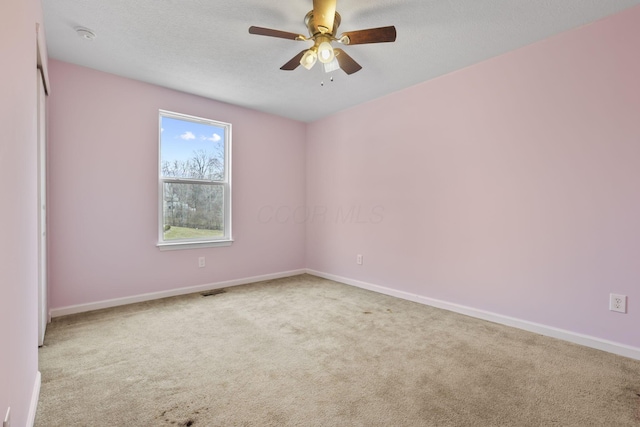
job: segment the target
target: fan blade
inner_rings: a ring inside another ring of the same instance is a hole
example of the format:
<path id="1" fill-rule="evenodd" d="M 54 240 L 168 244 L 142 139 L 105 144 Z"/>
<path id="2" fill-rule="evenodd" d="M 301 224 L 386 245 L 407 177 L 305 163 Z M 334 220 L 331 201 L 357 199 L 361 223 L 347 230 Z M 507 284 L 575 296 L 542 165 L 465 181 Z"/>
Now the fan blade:
<path id="1" fill-rule="evenodd" d="M 348 45 L 366 44 L 369 43 L 394 42 L 396 39 L 396 30 L 395 26 L 390 26 L 386 27 L 383 27 L 361 30 L 343 33 L 341 37 L 347 36 L 349 39 Z"/>
<path id="2" fill-rule="evenodd" d="M 261 27 L 251 26 L 249 29 L 249 33 L 252 34 L 266 36 L 281 38 L 293 40 L 306 40 L 306 37 L 302 36 L 303 35 L 283 31 L 266 28 Z"/>
<path id="3" fill-rule="evenodd" d="M 326 28 L 328 34 L 333 31 L 334 22 L 336 11 L 336 4 L 337 0 L 313 0 L 313 19 L 316 27 L 322 27 Z"/>
<path id="4" fill-rule="evenodd" d="M 360 70 L 363 67 L 360 65 L 341 49 L 339 48 L 334 48 L 334 52 L 336 53 L 336 59 L 337 59 L 341 69 L 348 75 L 352 74 Z"/>
<path id="5" fill-rule="evenodd" d="M 305 49 L 298 54 L 280 68 L 282 70 L 290 71 L 295 69 L 300 65 L 300 61 L 307 49 Z"/>

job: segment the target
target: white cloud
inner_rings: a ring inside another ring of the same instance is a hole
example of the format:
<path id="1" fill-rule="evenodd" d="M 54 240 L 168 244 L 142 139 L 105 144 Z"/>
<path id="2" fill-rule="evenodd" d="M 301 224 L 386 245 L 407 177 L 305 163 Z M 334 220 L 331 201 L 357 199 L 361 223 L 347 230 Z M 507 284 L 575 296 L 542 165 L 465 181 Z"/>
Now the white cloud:
<path id="1" fill-rule="evenodd" d="M 192 132 L 188 131 L 187 130 L 184 134 L 180 135 L 180 138 L 184 140 L 192 140 L 196 138 L 194 134 Z"/>
<path id="2" fill-rule="evenodd" d="M 214 133 L 211 137 L 204 136 L 201 136 L 201 140 L 206 141 L 218 142 L 219 141 L 222 139 L 220 136 Z"/>

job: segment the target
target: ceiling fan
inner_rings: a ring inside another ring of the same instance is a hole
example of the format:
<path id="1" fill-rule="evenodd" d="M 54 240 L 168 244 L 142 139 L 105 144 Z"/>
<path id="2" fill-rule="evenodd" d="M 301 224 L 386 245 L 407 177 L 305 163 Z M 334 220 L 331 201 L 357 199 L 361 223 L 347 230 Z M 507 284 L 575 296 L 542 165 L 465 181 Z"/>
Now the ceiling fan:
<path id="1" fill-rule="evenodd" d="M 396 30 L 394 26 L 382 27 L 346 32 L 336 38 L 337 30 L 342 20 L 336 9 L 336 0 L 313 0 L 313 9 L 306 14 L 304 21 L 308 29 L 309 36 L 261 27 L 251 26 L 248 33 L 253 34 L 281 38 L 299 41 L 314 41 L 314 46 L 302 51 L 281 67 L 282 70 L 292 71 L 300 65 L 310 70 L 318 60 L 323 64 L 325 73 L 340 68 L 349 75 L 359 71 L 362 67 L 345 52 L 339 48 L 333 48 L 331 42 L 337 42 L 344 45 L 352 45 L 372 43 L 391 42 L 396 41 Z"/>

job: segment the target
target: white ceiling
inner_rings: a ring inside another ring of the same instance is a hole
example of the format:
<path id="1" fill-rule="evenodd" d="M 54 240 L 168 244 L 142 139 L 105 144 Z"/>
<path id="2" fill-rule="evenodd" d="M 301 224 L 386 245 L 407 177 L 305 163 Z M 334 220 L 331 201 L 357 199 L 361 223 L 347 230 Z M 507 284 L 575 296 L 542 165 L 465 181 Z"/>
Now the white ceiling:
<path id="1" fill-rule="evenodd" d="M 307 35 L 303 17 L 312 7 L 312 0 L 269 1 L 257 0 L 42 0 L 49 57 L 201 96 L 307 122 L 314 120 L 470 65 L 640 4 L 639 0 L 339 0 L 336 7 L 343 19 L 338 33 L 395 24 L 398 34 L 396 43 L 343 46 L 344 50 L 364 67 L 350 77 L 340 70 L 325 75 L 318 63 L 310 72 L 302 67 L 292 71 L 280 71 L 281 66 L 311 43 L 248 34 L 248 27 L 254 25 Z M 78 26 L 88 27 L 98 35 L 94 41 L 88 41 L 78 36 L 73 29 Z"/>

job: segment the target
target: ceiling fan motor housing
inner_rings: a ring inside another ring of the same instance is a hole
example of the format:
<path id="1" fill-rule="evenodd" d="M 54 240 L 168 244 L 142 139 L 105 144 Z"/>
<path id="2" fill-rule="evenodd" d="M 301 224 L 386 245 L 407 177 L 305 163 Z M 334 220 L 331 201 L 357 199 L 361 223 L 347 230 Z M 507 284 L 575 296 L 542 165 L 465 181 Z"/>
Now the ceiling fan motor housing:
<path id="1" fill-rule="evenodd" d="M 338 12 L 335 13 L 334 24 L 332 29 L 328 29 L 324 27 L 319 26 L 315 23 L 314 16 L 314 12 L 312 9 L 305 17 L 304 21 L 312 38 L 318 35 L 323 34 L 328 34 L 332 37 L 334 37 L 341 22 L 341 17 Z"/>

